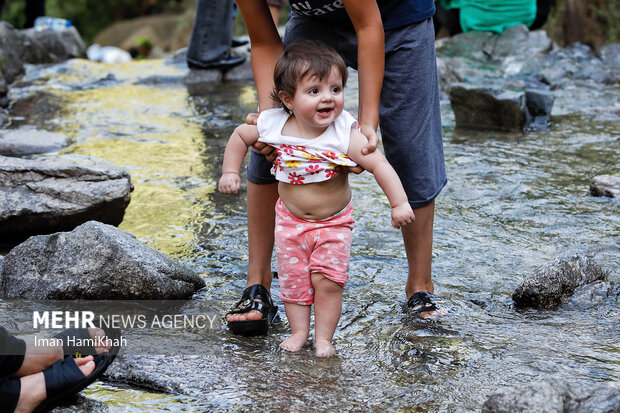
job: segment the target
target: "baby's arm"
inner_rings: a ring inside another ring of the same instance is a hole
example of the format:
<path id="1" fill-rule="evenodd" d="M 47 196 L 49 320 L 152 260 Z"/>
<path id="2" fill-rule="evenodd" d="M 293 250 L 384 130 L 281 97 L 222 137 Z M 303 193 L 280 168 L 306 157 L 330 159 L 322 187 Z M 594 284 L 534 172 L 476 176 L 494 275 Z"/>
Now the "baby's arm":
<path id="1" fill-rule="evenodd" d="M 249 146 L 257 142 L 259 135 L 257 126 L 244 124 L 237 127 L 229 139 L 225 150 L 222 168 L 222 175 L 219 181 L 218 188 L 220 192 L 230 194 L 237 193 L 241 185 L 241 181 L 239 175 L 239 171 L 241 167 Z"/>
<path id="2" fill-rule="evenodd" d="M 362 154 L 362 149 L 367 142 L 366 138 L 356 129 L 352 129 L 351 134 L 348 155 L 352 160 L 373 174 L 376 180 L 386 195 L 392 208 L 392 226 L 398 228 L 411 222 L 415 219 L 413 211 L 409 203 L 401 182 L 395 171 L 381 152 L 377 150 L 366 155 Z"/>

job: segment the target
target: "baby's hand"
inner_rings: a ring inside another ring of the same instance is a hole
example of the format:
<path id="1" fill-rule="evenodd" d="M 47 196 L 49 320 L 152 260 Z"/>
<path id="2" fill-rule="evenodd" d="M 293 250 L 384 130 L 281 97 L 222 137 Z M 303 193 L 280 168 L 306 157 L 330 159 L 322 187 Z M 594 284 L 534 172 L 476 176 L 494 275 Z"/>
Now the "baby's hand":
<path id="1" fill-rule="evenodd" d="M 241 185 L 241 181 L 238 173 L 226 173 L 220 178 L 218 188 L 221 193 L 230 194 L 236 194 L 239 190 Z"/>
<path id="2" fill-rule="evenodd" d="M 392 221 L 392 226 L 398 229 L 403 225 L 410 223 L 415 220 L 415 216 L 409 202 L 405 202 L 393 208 L 391 213 Z"/>

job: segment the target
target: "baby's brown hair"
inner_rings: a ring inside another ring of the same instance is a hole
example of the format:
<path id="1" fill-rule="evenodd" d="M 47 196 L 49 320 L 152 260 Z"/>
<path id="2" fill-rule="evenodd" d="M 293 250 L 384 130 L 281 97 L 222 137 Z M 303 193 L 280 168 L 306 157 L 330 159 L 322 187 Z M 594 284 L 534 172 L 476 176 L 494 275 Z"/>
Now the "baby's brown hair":
<path id="1" fill-rule="evenodd" d="M 292 44 L 286 48 L 278 60 L 274 70 L 274 81 L 275 87 L 271 96 L 274 102 L 290 113 L 289 109 L 285 105 L 278 95 L 281 92 L 292 98 L 294 96 L 298 82 L 307 76 L 316 76 L 321 80 L 331 73 L 332 67 L 336 67 L 342 77 L 343 89 L 346 84 L 348 73 L 346 65 L 341 56 L 332 48 L 321 42 L 317 41 L 304 40 Z"/>

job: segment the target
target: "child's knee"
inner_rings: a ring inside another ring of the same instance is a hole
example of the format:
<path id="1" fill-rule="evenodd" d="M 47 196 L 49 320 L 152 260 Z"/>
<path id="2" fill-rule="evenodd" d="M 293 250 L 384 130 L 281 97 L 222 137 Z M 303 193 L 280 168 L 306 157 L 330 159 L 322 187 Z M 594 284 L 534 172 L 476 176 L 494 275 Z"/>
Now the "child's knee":
<path id="1" fill-rule="evenodd" d="M 323 273 L 313 272 L 311 275 L 312 284 L 315 290 L 319 289 L 324 292 L 329 293 L 341 293 L 343 289 L 343 286 L 336 282 L 326 277 Z"/>

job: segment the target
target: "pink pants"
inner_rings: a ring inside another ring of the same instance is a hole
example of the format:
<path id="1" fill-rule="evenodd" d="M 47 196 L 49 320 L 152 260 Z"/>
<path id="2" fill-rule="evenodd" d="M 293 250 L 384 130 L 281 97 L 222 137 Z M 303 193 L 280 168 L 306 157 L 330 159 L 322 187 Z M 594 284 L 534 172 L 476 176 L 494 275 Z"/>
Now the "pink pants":
<path id="1" fill-rule="evenodd" d="M 322 273 L 330 280 L 344 287 L 347 278 L 354 221 L 352 216 L 353 208 L 351 203 L 340 212 L 324 220 L 310 221 L 296 217 L 288 210 L 282 201 L 278 199 L 276 206 L 275 244 L 278 268 L 278 275 L 282 301 L 304 305 L 311 305 L 314 301 L 314 292 L 310 275 L 314 272 Z"/>

